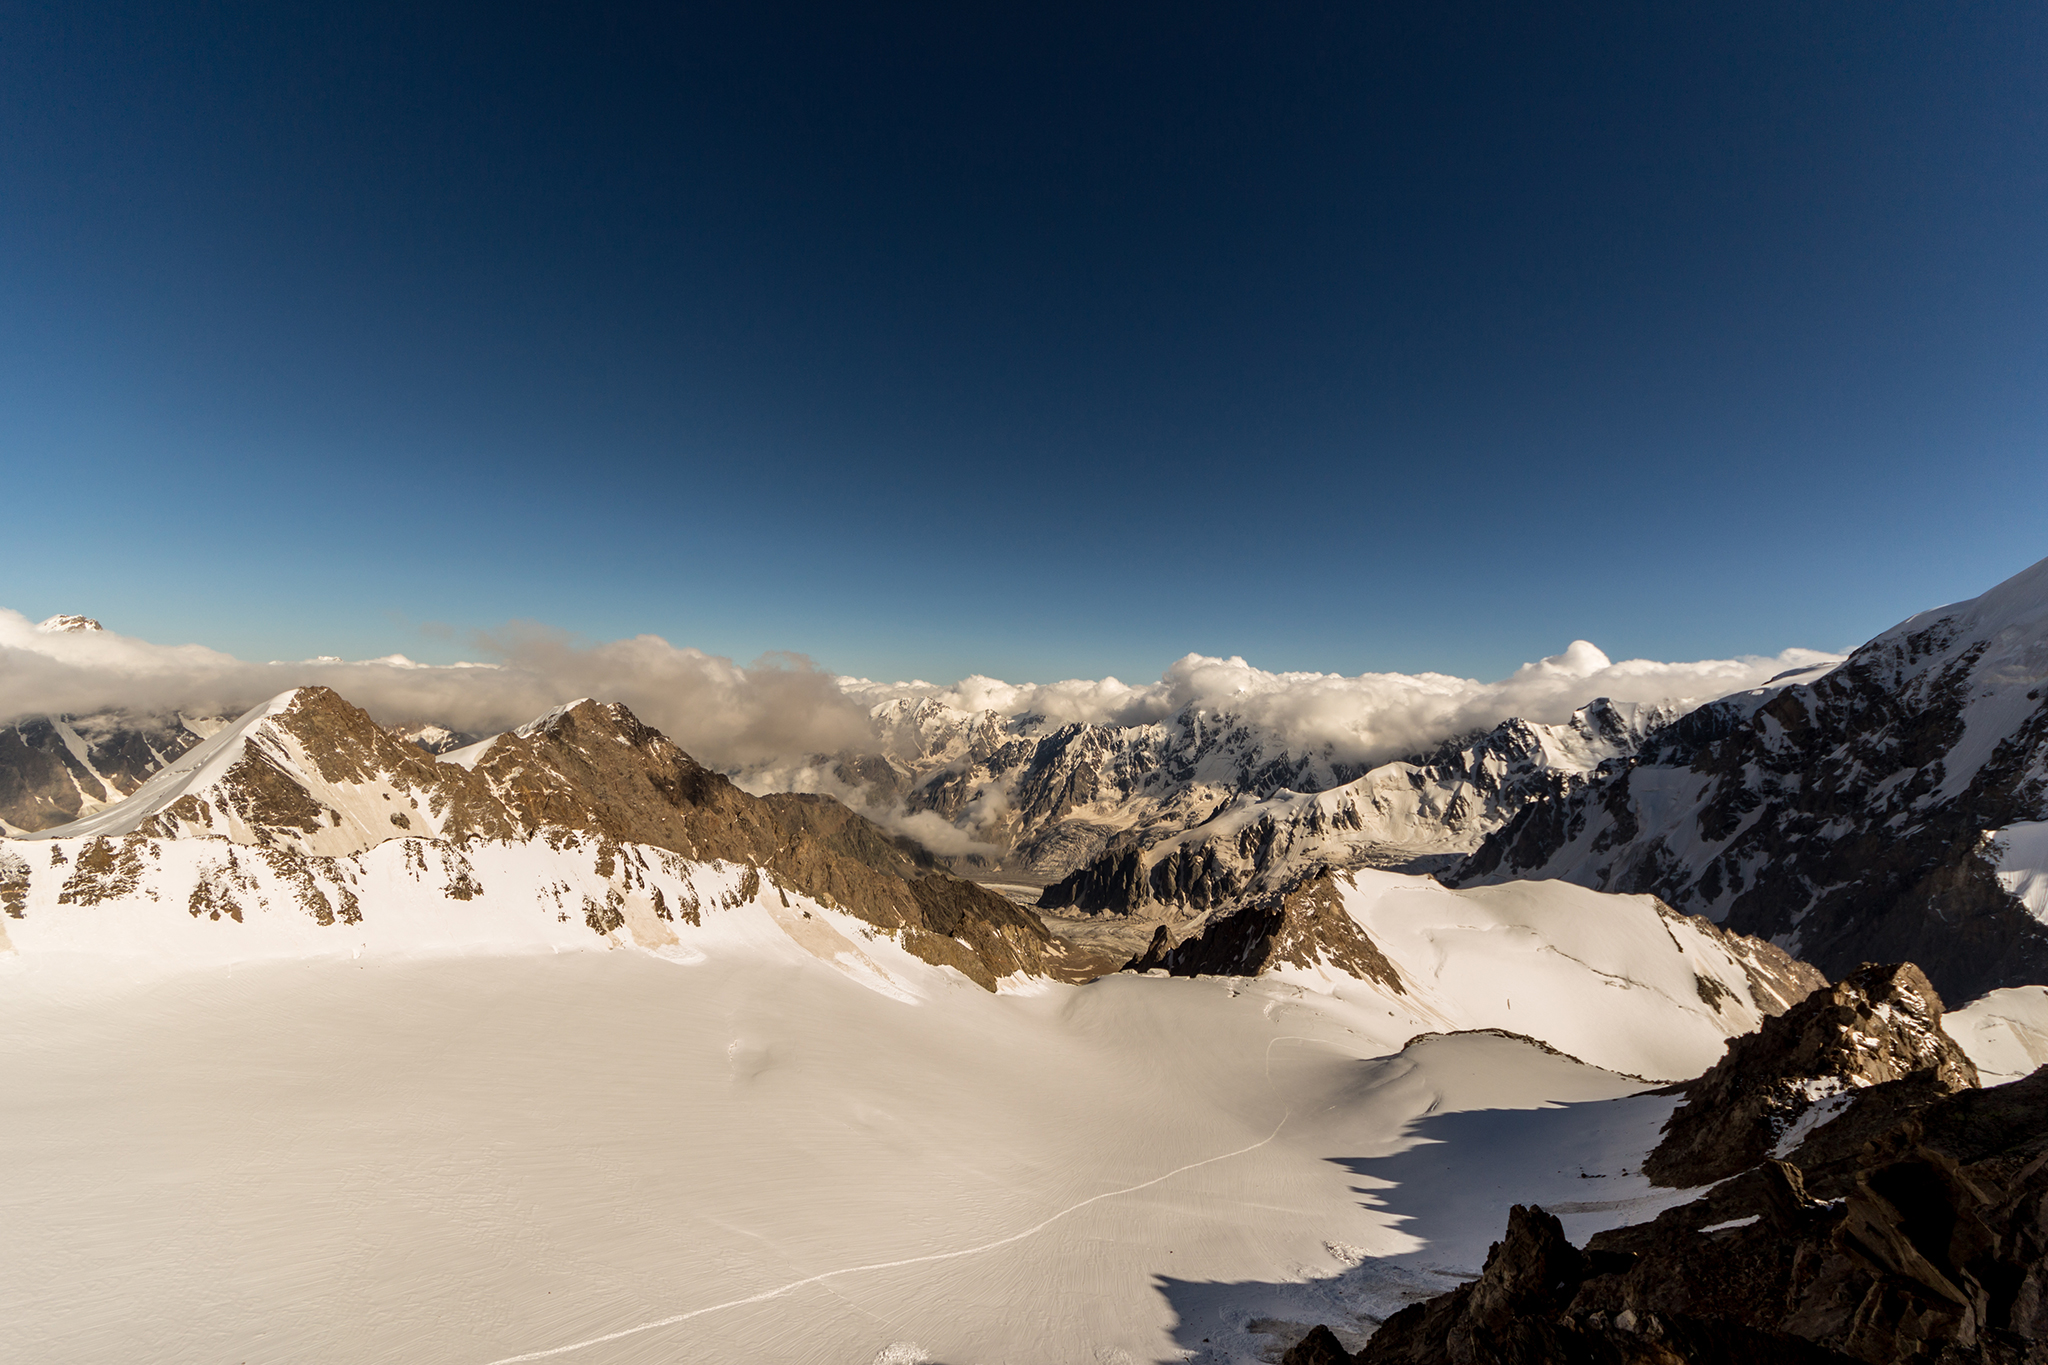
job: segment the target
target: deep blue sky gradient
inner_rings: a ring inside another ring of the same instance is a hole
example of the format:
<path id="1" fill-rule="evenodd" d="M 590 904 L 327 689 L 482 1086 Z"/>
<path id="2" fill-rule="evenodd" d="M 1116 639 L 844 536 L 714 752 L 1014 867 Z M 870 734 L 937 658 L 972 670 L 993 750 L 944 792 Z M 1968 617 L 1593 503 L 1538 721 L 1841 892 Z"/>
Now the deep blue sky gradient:
<path id="1" fill-rule="evenodd" d="M 519 617 L 598 639 L 648 631 L 742 659 L 781 648 L 869 676 L 1151 677 L 1182 652 L 1241 654 L 1267 668 L 1503 673 L 1583 635 L 1615 655 L 1687 658 L 1853 644 L 1916 609 L 1971 595 L 2048 551 L 2048 12 L 2030 4 L 1616 6 L 390 6 L 6 6 L 0 23 L 0 607 L 91 612 L 122 631 L 261 657 L 475 654 L 471 633 Z"/>

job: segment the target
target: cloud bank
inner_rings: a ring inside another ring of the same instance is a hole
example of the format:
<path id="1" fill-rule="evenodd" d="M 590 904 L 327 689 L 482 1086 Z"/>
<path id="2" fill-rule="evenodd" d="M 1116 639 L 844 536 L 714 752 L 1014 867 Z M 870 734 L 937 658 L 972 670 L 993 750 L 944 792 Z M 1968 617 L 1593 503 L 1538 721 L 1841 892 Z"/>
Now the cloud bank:
<path id="1" fill-rule="evenodd" d="M 421 665 L 399 656 L 356 662 L 331 659 L 256 664 L 196 645 L 165 646 L 104 631 L 46 633 L 14 611 L 0 610 L 0 723 L 46 714 L 92 715 L 108 711 L 231 716 L 296 685 L 326 685 L 386 724 L 431 722 L 469 733 L 489 734 L 514 727 L 566 701 L 586 696 L 622 702 L 709 765 L 724 767 L 761 763 L 795 754 L 835 751 L 862 743 L 870 732 L 865 709 L 838 689 L 833 678 L 793 655 L 747 666 L 648 636 L 580 647 L 558 632 L 517 626 L 478 642 L 499 661 L 487 664 Z"/>
<path id="2" fill-rule="evenodd" d="M 927 697 L 959 710 L 1041 715 L 1051 724 L 1141 725 L 1163 722 L 1192 706 L 1213 715 L 1226 713 L 1279 738 L 1291 753 L 1327 752 L 1340 762 L 1379 763 L 1427 749 L 1444 739 L 1490 728 L 1513 716 L 1555 724 L 1598 696 L 1622 702 L 1673 702 L 1686 707 L 1756 687 L 1783 673 L 1832 664 L 1843 656 L 1794 648 L 1777 655 L 1672 663 L 1638 659 L 1615 662 L 1590 642 L 1578 640 L 1561 653 L 1522 666 L 1506 679 L 1488 682 L 1435 673 L 1343 675 L 1259 670 L 1238 657 L 1184 656 L 1156 683 L 1129 686 L 1113 678 L 1018 685 L 976 675 L 946 686 L 842 680 L 842 688 L 872 705 L 899 696 Z"/>
<path id="3" fill-rule="evenodd" d="M 227 715 L 297 685 L 326 684 L 386 724 L 430 722 L 481 735 L 509 728 L 581 695 L 622 702 L 709 765 L 731 770 L 800 761 L 806 755 L 873 748 L 870 708 L 898 697 L 930 698 L 958 710 L 1041 716 L 1049 723 L 1148 724 L 1167 720 L 1190 706 L 1236 717 L 1273 735 L 1294 752 L 1322 752 L 1353 764 L 1386 761 L 1516 715 L 1554 723 L 1591 699 L 1700 702 L 1759 685 L 1782 672 L 1834 662 L 1838 656 L 1796 649 L 1775 656 L 1687 662 L 1613 661 L 1585 640 L 1492 683 L 1446 675 L 1279 673 L 1260 670 L 1240 659 L 1186 655 L 1154 683 L 1128 685 L 1113 678 L 1018 685 L 976 675 L 948 685 L 834 678 L 799 656 L 778 656 L 747 666 L 649 635 L 588 646 L 540 628 L 513 627 L 479 641 L 491 664 L 420 665 L 403 658 L 254 663 L 196 645 L 166 646 L 104 631 L 46 632 L 14 611 L 0 610 L 0 724 L 47 713 L 85 716 L 110 711 Z"/>

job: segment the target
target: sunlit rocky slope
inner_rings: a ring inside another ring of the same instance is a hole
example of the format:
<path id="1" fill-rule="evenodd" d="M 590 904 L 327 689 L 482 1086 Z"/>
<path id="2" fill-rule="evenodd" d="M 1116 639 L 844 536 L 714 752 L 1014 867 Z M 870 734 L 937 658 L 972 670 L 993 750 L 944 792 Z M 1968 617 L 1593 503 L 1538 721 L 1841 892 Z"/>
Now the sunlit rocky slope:
<path id="1" fill-rule="evenodd" d="M 752 797 L 700 765 L 618 705 L 576 702 L 515 731 L 439 758 L 398 740 L 327 688 L 301 688 L 259 706 L 177 758 L 123 802 L 72 824 L 6 844 L 1 882 L 17 914 L 45 887 L 57 886 L 51 907 L 144 899 L 187 905 L 193 918 L 242 920 L 257 904 L 304 915 L 315 928 L 406 912 L 407 896 L 385 906 L 367 900 L 369 886 L 391 866 L 407 868 L 443 902 L 472 900 L 489 887 L 550 911 L 532 932 L 574 922 L 579 932 L 674 942 L 674 924 L 698 919 L 704 894 L 691 879 L 697 869 L 715 870 L 721 896 L 749 899 L 784 887 L 893 935 L 914 955 L 954 968 L 990 988 L 1003 976 L 1090 973 L 1094 965 L 1050 936 L 1037 919 L 976 885 L 930 870 L 929 862 L 824 797 Z M 491 883 L 478 877 L 477 866 L 510 857 L 516 862 Z M 520 931 L 501 924 L 478 947 L 517 941 Z M 424 931 L 442 942 L 450 935 L 427 915 Z M 31 942 L 40 926 L 24 926 L 14 938 Z"/>

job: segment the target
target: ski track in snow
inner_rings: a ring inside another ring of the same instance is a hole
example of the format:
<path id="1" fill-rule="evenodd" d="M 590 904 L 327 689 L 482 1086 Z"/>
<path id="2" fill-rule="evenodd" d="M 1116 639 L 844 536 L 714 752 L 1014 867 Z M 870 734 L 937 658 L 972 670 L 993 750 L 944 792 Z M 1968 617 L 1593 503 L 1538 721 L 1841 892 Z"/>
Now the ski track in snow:
<path id="1" fill-rule="evenodd" d="M 838 1277 L 964 1258 L 982 1254 L 1028 1239 L 1067 1216 L 1094 1204 L 1149 1188 L 1185 1172 L 1238 1157 L 1272 1143 L 1291 1116 L 1290 1109 L 1266 1138 L 1230 1152 L 1187 1164 L 1138 1184 L 1098 1194 L 1058 1211 L 1033 1226 L 1003 1238 L 974 1247 L 916 1257 L 836 1269 L 791 1282 L 760 1293 L 629 1327 L 574 1343 L 502 1358 L 488 1365 L 516 1365 L 566 1354 L 722 1311 L 769 1301 L 809 1286 Z"/>

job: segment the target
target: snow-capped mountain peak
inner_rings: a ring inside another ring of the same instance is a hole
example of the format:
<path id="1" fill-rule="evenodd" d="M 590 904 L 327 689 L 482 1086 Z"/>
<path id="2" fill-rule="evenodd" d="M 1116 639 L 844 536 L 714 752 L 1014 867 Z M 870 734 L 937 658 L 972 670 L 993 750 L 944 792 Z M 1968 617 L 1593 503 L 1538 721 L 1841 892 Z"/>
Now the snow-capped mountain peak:
<path id="1" fill-rule="evenodd" d="M 2048 559 L 1970 600 L 1918 614 L 1878 636 L 1835 667 L 1713 702 L 1655 731 L 1634 757 L 1559 799 L 1527 808 L 1491 837 L 1454 876 L 1462 885 L 1556 876 L 1608 891 L 1646 891 L 1744 932 L 1771 938 L 1836 974 L 1869 960 L 1916 960 L 1944 993 L 1962 997 L 2039 978 L 2048 968 L 2048 935 L 2040 916 L 2044 821 L 2048 823 Z"/>

